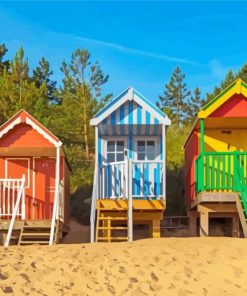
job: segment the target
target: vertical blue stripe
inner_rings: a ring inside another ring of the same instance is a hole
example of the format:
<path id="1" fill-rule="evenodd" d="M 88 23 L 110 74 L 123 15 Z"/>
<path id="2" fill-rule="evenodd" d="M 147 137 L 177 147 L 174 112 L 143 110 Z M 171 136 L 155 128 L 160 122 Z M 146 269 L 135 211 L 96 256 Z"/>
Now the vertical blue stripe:
<path id="1" fill-rule="evenodd" d="M 146 124 L 145 122 L 146 126 L 146 135 L 149 135 L 150 133 L 150 122 L 151 122 L 150 118 L 150 114 L 147 110 L 146 112 Z"/>
<path id="2" fill-rule="evenodd" d="M 159 120 L 155 118 L 154 120 L 154 124 L 157 125 L 159 125 Z"/>
<path id="3" fill-rule="evenodd" d="M 156 117 L 154 120 L 154 135 L 158 135 L 159 133 L 159 129 L 158 129 L 160 121 L 159 123 L 159 121 Z"/>
<path id="4" fill-rule="evenodd" d="M 140 195 L 140 167 L 139 169 L 138 164 L 135 164 L 134 167 L 135 172 L 134 177 L 135 175 L 134 179 L 135 177 L 134 181 L 135 179 L 134 183 L 135 181 L 134 191 L 134 195 Z"/>
<path id="5" fill-rule="evenodd" d="M 156 178 L 157 190 L 156 195 L 160 195 L 161 191 L 161 185 L 160 181 L 161 183 L 160 175 L 161 169 L 161 165 L 159 164 L 157 164 L 157 171 Z"/>
<path id="6" fill-rule="evenodd" d="M 162 134 L 160 137 L 160 160 L 163 160 L 163 143 Z"/>
<path id="7" fill-rule="evenodd" d="M 157 175 L 159 186 L 159 193 L 161 196 L 163 188 L 162 183 L 163 185 L 163 179 L 161 178 L 162 174 L 161 175 L 162 167 L 164 164 L 164 162 L 161 166 L 161 164 L 158 164 L 158 177 Z M 160 138 L 160 160 L 163 160 L 163 137 L 161 133 L 159 140 Z"/>
<path id="8" fill-rule="evenodd" d="M 103 130 L 104 134 L 107 134 L 107 118 L 105 118 L 102 122 L 103 126 Z"/>
<path id="9" fill-rule="evenodd" d="M 158 185 L 157 180 L 158 182 L 157 178 L 158 180 L 157 175 L 157 168 L 155 168 L 154 171 L 154 195 L 157 195 L 158 189 Z"/>
<path id="10" fill-rule="evenodd" d="M 102 163 L 102 148 L 101 150 L 102 146 L 102 140 L 100 136 L 98 138 L 98 144 L 97 142 L 98 148 L 98 165 L 101 165 Z"/>
<path id="11" fill-rule="evenodd" d="M 140 135 L 141 133 L 142 116 L 142 111 L 141 106 L 137 104 L 137 135 Z"/>
<path id="12" fill-rule="evenodd" d="M 124 116 L 125 110 L 125 106 L 124 104 L 120 106 L 120 127 L 121 135 L 124 135 Z"/>
<path id="13" fill-rule="evenodd" d="M 110 197 L 111 196 L 112 184 L 113 180 L 112 179 L 111 168 L 108 164 L 107 169 L 107 175 L 106 173 L 107 177 L 107 197 Z"/>
<path id="14" fill-rule="evenodd" d="M 150 195 L 149 194 L 149 164 L 145 164 L 144 173 L 144 196 Z"/>
<path id="15" fill-rule="evenodd" d="M 114 111 L 111 115 L 111 123 L 112 127 L 113 135 L 116 135 L 116 111 Z"/>
<path id="16" fill-rule="evenodd" d="M 132 159 L 133 155 L 133 101 L 130 101 L 128 107 L 128 116 L 129 132 L 128 130 L 129 134 L 129 158 Z"/>

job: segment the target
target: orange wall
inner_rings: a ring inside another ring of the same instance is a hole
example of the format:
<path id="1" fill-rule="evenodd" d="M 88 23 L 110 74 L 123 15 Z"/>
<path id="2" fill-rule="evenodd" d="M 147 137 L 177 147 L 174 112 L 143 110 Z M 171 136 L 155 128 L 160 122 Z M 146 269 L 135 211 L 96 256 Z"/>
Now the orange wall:
<path id="1" fill-rule="evenodd" d="M 29 125 L 25 123 L 21 123 L 15 127 L 5 135 L 2 138 L 0 142 L 0 147 L 50 147 L 54 147 L 54 145 L 52 144 L 35 130 Z"/>
<path id="2" fill-rule="evenodd" d="M 34 158 L 32 157 L 25 157 L 25 159 L 29 159 L 29 166 L 28 170 L 29 178 L 29 184 L 26 183 L 28 187 L 26 189 L 26 219 L 50 219 L 51 217 L 53 201 L 54 201 L 54 190 L 50 189 L 50 193 L 45 192 L 48 190 L 49 183 L 53 188 L 55 177 L 55 158 L 44 157 L 42 158 L 38 158 L 38 162 Z M 28 163 L 19 157 L 3 158 L 3 156 L 0 160 L 0 178 L 10 177 L 13 178 L 21 178 L 22 174 L 27 172 L 27 166 L 24 164 Z M 65 196 L 65 211 L 68 221 L 69 211 L 69 191 L 70 191 L 68 179 L 69 179 L 69 171 L 70 170 L 66 169 L 66 176 L 64 173 L 64 157 L 61 157 L 60 168 L 60 178 L 65 184 L 65 192 L 68 192 Z M 40 167 L 44 166 L 44 170 L 41 172 L 34 171 L 34 166 L 36 162 L 36 167 L 39 161 Z M 46 167 L 48 161 L 54 161 L 54 167 Z M 35 185 L 35 193 L 36 201 L 33 206 L 33 191 Z M 49 215 L 45 209 L 49 206 Z M 6 166 L 9 172 L 7 177 Z M 28 179 L 28 176 L 25 177 Z"/>

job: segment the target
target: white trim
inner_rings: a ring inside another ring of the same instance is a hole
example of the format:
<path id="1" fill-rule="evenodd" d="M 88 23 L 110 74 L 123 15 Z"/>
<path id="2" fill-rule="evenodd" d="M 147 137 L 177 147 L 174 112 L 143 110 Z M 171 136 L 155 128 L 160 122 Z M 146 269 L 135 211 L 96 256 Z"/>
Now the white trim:
<path id="1" fill-rule="evenodd" d="M 56 177 L 56 181 L 54 197 L 53 208 L 51 224 L 51 229 L 50 234 L 49 245 L 52 245 L 54 242 L 55 223 L 56 221 L 56 219 L 60 218 L 56 216 L 58 216 L 59 204 L 59 197 L 60 175 L 60 146 L 56 147 L 56 172 L 55 170 Z"/>
<path id="2" fill-rule="evenodd" d="M 8 130 L 10 130 L 16 126 L 17 125 L 21 123 L 21 117 L 18 117 L 10 124 L 5 123 L 8 125 L 0 132 L 0 138 L 3 138 L 1 137 L 10 131 Z"/>
<path id="3" fill-rule="evenodd" d="M 117 109 L 123 104 L 129 100 L 129 101 L 133 100 L 147 111 L 153 116 L 158 119 L 161 123 L 167 125 L 171 125 L 171 121 L 168 117 L 164 117 L 162 116 L 147 104 L 136 94 L 135 95 L 134 90 L 131 86 L 125 95 L 118 101 L 114 104 L 107 110 L 104 112 L 98 117 L 92 118 L 90 122 L 90 125 L 94 125 L 95 126 L 99 124 L 101 122 L 113 112 Z"/>
<path id="4" fill-rule="evenodd" d="M 57 142 L 57 141 L 53 139 L 50 135 L 37 125 L 34 121 L 27 117 L 26 118 L 25 122 L 29 125 L 31 125 L 33 128 L 34 129 L 45 138 L 50 142 L 56 147 L 60 147 L 62 146 L 62 142 L 60 141 Z"/>
<path id="5" fill-rule="evenodd" d="M 166 199 L 166 129 L 165 125 L 162 125 L 162 148 L 163 164 L 163 199 Z"/>
<path id="6" fill-rule="evenodd" d="M 36 206 L 34 206 L 36 199 L 36 191 L 35 176 L 35 159 L 39 157 L 33 157 L 32 161 L 33 165 L 33 171 L 32 178 L 33 182 L 32 195 L 32 218 L 35 219 L 35 210 Z"/>
<path id="7" fill-rule="evenodd" d="M 149 111 L 151 115 L 152 115 L 159 120 L 162 124 L 167 125 L 171 125 L 171 120 L 167 117 L 163 118 L 165 117 L 162 116 L 147 104 L 136 94 L 134 94 L 134 101 L 135 101 L 142 107 L 147 111 Z"/>
<path id="8" fill-rule="evenodd" d="M 9 178 L 8 175 L 8 160 L 27 160 L 28 162 L 28 173 L 27 178 L 28 176 L 27 182 L 28 180 L 27 184 L 28 185 L 24 187 L 28 189 L 31 188 L 30 185 L 30 158 L 25 157 L 27 158 L 25 158 L 9 157 L 7 158 L 5 158 L 5 178 L 7 179 L 11 179 L 13 178 Z"/>
<path id="9" fill-rule="evenodd" d="M 102 163 L 107 163 L 107 141 L 115 141 L 113 142 L 120 141 L 124 141 L 124 149 L 128 151 L 129 150 L 128 147 L 128 137 L 126 136 L 119 136 L 115 137 L 114 135 L 114 137 L 110 136 L 106 136 L 102 137 L 102 157 L 103 155 Z"/>
<path id="10" fill-rule="evenodd" d="M 107 110 L 104 112 L 97 118 L 96 117 L 91 119 L 90 121 L 90 125 L 94 125 L 95 126 L 99 124 L 100 122 L 106 118 L 113 112 L 117 109 L 123 104 L 127 101 L 129 100 L 130 102 L 131 98 L 131 95 L 128 89 L 128 92 L 118 101 L 114 104 Z"/>

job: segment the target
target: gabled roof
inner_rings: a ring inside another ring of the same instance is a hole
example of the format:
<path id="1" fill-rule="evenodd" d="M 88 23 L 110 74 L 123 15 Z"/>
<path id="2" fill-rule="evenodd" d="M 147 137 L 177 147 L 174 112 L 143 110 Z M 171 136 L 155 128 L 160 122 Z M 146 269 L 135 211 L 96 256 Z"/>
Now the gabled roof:
<path id="1" fill-rule="evenodd" d="M 111 114 L 127 101 L 133 101 L 135 102 L 151 114 L 156 118 L 163 124 L 166 125 L 170 125 L 171 123 L 170 119 L 158 108 L 153 104 L 146 98 L 138 92 L 132 87 L 130 87 L 103 108 L 91 119 L 90 124 L 96 126 L 98 125 Z"/>
<path id="2" fill-rule="evenodd" d="M 244 82 L 239 78 L 233 82 L 217 96 L 209 102 L 200 110 L 198 114 L 198 118 L 206 118 L 208 117 L 215 111 L 220 107 L 227 101 L 232 98 L 233 95 L 237 94 L 241 94 L 245 97 L 247 98 L 247 84 Z"/>
<path id="3" fill-rule="evenodd" d="M 57 137 L 41 124 L 26 111 L 22 109 L 18 112 L 0 127 L 0 139 L 6 134 L 13 128 L 17 125 L 21 123 L 25 123 L 29 125 L 45 138 L 56 147 L 61 147 L 62 143 Z"/>

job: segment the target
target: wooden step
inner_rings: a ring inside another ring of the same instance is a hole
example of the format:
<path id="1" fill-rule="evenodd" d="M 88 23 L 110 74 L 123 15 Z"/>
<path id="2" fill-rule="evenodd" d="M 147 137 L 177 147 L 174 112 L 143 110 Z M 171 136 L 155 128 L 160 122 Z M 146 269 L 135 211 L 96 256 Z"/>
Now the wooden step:
<path id="1" fill-rule="evenodd" d="M 128 230 L 128 227 L 120 227 L 113 226 L 109 227 L 98 227 L 99 230 Z"/>
<path id="2" fill-rule="evenodd" d="M 38 225 L 24 225 L 23 228 L 26 229 L 50 229 L 51 227 L 50 226 L 42 225 L 36 226 Z"/>
<path id="3" fill-rule="evenodd" d="M 24 233 L 23 231 L 22 236 L 23 237 L 33 237 L 37 236 L 38 237 L 50 237 L 50 233 L 41 233 L 35 232 L 29 233 L 31 232 L 27 233 Z"/>
<path id="4" fill-rule="evenodd" d="M 115 220 L 120 221 L 124 221 L 128 220 L 128 217 L 100 217 L 97 219 L 102 220 L 110 220 L 114 221 Z"/>
<path id="5" fill-rule="evenodd" d="M 129 237 L 109 237 L 111 238 L 103 237 L 98 237 L 98 242 L 99 240 L 106 241 L 111 240 L 109 241 L 115 240 L 119 241 L 120 240 L 126 240 L 127 242 L 128 238 Z"/>
<path id="6" fill-rule="evenodd" d="M 30 240 L 26 241 L 20 241 L 20 245 L 26 244 L 24 245 L 39 244 L 43 244 L 48 245 L 49 243 L 49 241 L 33 241 Z"/>

